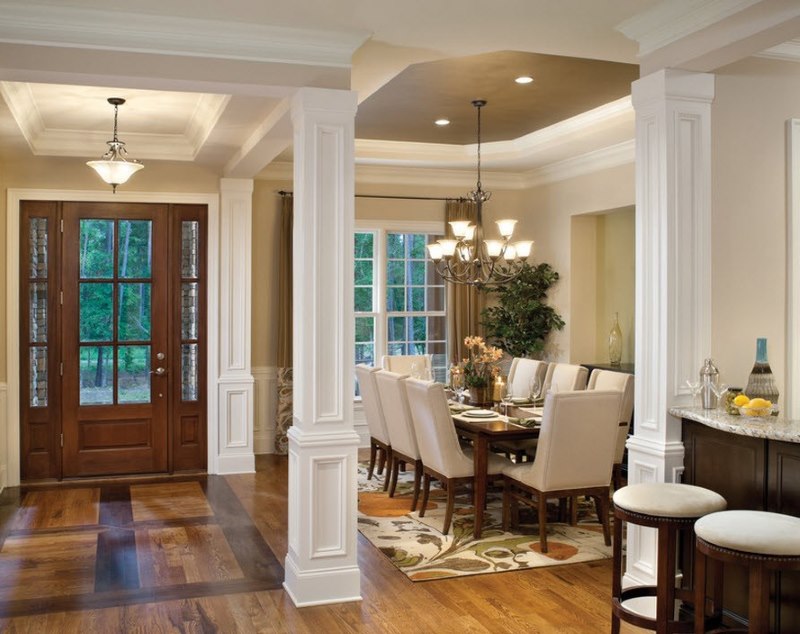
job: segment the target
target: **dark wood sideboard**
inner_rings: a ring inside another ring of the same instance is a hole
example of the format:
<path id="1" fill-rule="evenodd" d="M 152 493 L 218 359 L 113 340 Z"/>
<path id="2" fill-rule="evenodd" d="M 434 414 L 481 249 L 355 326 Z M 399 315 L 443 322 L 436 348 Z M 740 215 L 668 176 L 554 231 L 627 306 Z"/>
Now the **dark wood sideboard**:
<path id="1" fill-rule="evenodd" d="M 695 421 L 683 419 L 683 442 L 685 447 L 684 482 L 708 488 L 717 492 L 726 498 L 729 509 L 766 510 L 800 517 L 800 443 L 786 442 L 735 434 L 712 428 Z M 785 572 L 774 575 L 771 592 L 772 613 L 770 631 L 785 634 L 800 632 L 800 572 Z M 747 619 L 747 601 L 748 591 L 746 570 L 740 567 L 726 566 L 724 582 L 724 604 L 727 618 L 737 624 Z M 683 572 L 690 578 L 693 553 L 684 547 L 682 555 Z"/>

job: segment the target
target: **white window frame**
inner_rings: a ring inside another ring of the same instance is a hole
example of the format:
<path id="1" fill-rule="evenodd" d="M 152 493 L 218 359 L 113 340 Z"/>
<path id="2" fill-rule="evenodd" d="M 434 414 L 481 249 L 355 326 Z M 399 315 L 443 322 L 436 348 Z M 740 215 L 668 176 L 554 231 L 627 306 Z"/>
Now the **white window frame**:
<path id="1" fill-rule="evenodd" d="M 375 236 L 373 261 L 377 270 L 373 270 L 373 309 L 371 313 L 354 311 L 354 319 L 358 316 L 372 316 L 375 320 L 375 366 L 379 366 L 383 356 L 387 354 L 387 347 L 386 318 L 391 315 L 385 309 L 385 299 L 387 284 L 386 273 L 387 234 L 393 232 L 409 234 L 413 233 L 436 234 L 445 235 L 445 221 L 414 221 L 374 220 L 363 219 L 355 221 L 355 232 L 373 232 Z M 398 312 L 396 316 L 426 316 L 427 312 L 415 312 L 411 314 Z M 356 397 L 356 401 L 360 401 L 360 397 Z"/>

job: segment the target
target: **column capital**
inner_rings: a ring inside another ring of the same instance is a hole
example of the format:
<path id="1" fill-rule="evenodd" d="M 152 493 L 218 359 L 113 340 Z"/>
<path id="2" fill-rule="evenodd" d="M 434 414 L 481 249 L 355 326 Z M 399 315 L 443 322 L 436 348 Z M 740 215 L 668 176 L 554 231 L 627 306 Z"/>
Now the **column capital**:
<path id="1" fill-rule="evenodd" d="M 220 178 L 219 185 L 220 183 L 220 192 L 233 194 L 238 193 L 252 193 L 254 186 L 254 179 L 238 178 Z"/>
<path id="2" fill-rule="evenodd" d="M 635 109 L 641 108 L 651 103 L 666 99 L 673 99 L 706 103 L 712 103 L 715 93 L 715 78 L 713 74 L 694 72 L 677 69 L 661 69 L 634 81 L 632 85 L 632 102 Z"/>
<path id="3" fill-rule="evenodd" d="M 320 112 L 339 113 L 353 117 L 357 109 L 357 93 L 352 91 L 316 88 L 302 88 L 293 95 L 291 103 L 291 110 L 293 121 L 298 115 L 309 112 Z"/>

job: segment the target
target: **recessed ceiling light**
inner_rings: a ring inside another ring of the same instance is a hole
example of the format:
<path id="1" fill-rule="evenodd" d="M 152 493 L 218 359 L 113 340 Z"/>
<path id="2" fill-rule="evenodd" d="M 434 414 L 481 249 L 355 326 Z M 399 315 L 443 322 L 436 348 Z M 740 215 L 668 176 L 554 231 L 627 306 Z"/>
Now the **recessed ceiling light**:
<path id="1" fill-rule="evenodd" d="M 515 79 L 515 82 L 519 84 L 528 84 L 533 82 L 534 81 L 532 77 L 528 76 L 520 76 Z"/>
<path id="2" fill-rule="evenodd" d="M 446 126 L 450 124 L 450 120 L 445 118 L 440 118 L 435 121 L 436 126 Z"/>

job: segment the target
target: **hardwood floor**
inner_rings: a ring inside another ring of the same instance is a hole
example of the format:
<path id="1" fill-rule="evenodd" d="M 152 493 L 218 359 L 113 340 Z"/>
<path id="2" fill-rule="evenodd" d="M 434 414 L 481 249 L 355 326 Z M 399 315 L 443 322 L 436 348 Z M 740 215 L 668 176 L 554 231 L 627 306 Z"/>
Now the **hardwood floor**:
<path id="1" fill-rule="evenodd" d="M 396 570 L 386 557 L 359 535 L 358 555 L 362 576 L 362 602 L 297 609 L 280 586 L 287 547 L 287 458 L 260 455 L 256 474 L 200 477 L 187 482 L 113 484 L 3 492 L 0 503 L 0 632 L 143 632 L 265 632 L 332 633 L 373 632 L 594 633 L 610 631 L 610 561 L 415 583 Z M 623 624 L 623 633 L 640 632 Z"/>

